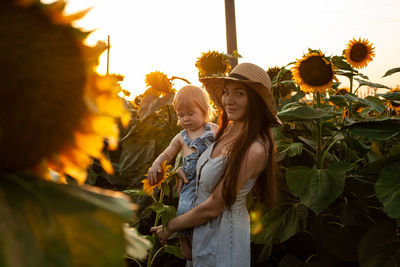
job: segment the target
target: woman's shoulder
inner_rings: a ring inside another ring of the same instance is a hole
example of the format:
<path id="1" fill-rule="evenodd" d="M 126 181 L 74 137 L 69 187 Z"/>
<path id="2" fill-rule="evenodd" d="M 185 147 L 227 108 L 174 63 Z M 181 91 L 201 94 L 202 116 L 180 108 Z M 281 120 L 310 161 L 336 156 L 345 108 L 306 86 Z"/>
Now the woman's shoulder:
<path id="1" fill-rule="evenodd" d="M 215 133 L 217 132 L 219 127 L 216 123 L 210 122 L 207 123 L 210 125 L 212 131 Z"/>

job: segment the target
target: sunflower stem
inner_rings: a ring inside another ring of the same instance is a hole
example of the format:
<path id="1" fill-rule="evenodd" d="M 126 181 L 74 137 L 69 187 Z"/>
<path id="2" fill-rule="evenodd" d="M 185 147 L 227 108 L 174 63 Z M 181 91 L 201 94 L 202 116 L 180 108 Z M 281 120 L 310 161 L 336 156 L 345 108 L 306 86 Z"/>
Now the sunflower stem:
<path id="1" fill-rule="evenodd" d="M 156 253 L 153 258 L 153 254 L 154 246 L 156 244 L 152 244 L 154 245 L 149 249 L 149 252 L 147 262 L 147 267 L 150 267 L 152 264 L 157 253 Z M 153 227 L 157 226 L 159 221 L 160 217 L 159 213 L 156 213 L 156 216 L 155 221 Z M 160 190 L 160 194 L 159 201 L 162 202 L 164 194 L 162 190 Z M 156 239 L 156 235 L 154 232 L 152 236 L 155 241 Z M 153 198 L 155 201 L 154 195 Z"/>
<path id="2" fill-rule="evenodd" d="M 352 95 L 353 91 L 353 70 L 351 70 L 351 74 L 349 78 L 350 82 L 349 90 Z M 352 115 L 352 100 L 349 100 L 349 104 L 348 117 L 350 119 Z"/>
<path id="3" fill-rule="evenodd" d="M 322 123 L 321 118 L 318 118 L 317 121 L 317 131 L 316 140 L 316 165 L 319 170 L 322 166 L 321 165 L 321 160 L 322 136 Z M 317 108 L 318 110 L 321 106 L 321 99 L 320 94 L 318 91 L 316 96 L 317 104 Z"/>

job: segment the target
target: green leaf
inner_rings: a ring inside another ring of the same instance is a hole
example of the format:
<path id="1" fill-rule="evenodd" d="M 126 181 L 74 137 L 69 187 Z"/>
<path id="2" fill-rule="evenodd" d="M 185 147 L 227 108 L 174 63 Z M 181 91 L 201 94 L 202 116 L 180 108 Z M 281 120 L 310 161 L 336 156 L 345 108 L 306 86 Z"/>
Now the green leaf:
<path id="1" fill-rule="evenodd" d="M 382 169 L 378 179 L 375 185 L 376 194 L 378 198 L 384 207 L 386 212 L 390 217 L 395 218 L 400 218 L 400 162 L 396 162 L 396 163 L 389 165 Z"/>
<path id="2" fill-rule="evenodd" d="M 282 106 L 284 106 L 290 103 L 297 102 L 306 95 L 305 94 L 305 93 L 301 91 L 298 92 L 294 95 L 292 96 L 288 99 L 282 102 Z"/>
<path id="3" fill-rule="evenodd" d="M 149 196 L 149 195 L 145 193 L 142 189 L 131 189 L 127 190 L 121 191 L 131 196 Z"/>
<path id="4" fill-rule="evenodd" d="M 400 130 L 400 120 L 396 119 L 376 119 L 374 120 L 368 120 L 357 122 L 355 122 L 345 126 L 345 128 L 350 130 L 353 134 L 373 140 L 386 140 L 391 138 L 399 134 Z"/>
<path id="5" fill-rule="evenodd" d="M 349 64 L 345 61 L 343 56 L 333 56 L 331 59 L 333 64 L 339 69 L 346 70 L 350 71 L 353 70 L 353 69 L 350 64 Z"/>
<path id="6" fill-rule="evenodd" d="M 297 166 L 287 169 L 286 174 L 287 183 L 289 187 L 296 196 L 299 197 L 303 204 L 310 208 L 317 214 L 321 212 L 332 203 L 333 203 L 342 192 L 344 187 L 344 183 L 346 176 L 346 172 L 352 168 L 351 164 L 343 162 L 337 162 L 332 164 L 328 169 L 317 169 L 301 166 Z"/>
<path id="7" fill-rule="evenodd" d="M 363 226 L 359 225 L 342 225 L 333 221 L 324 224 L 323 233 L 321 236 L 322 244 L 336 255 L 342 259 L 348 262 L 352 261 L 356 262 L 358 259 L 358 255 L 357 251 L 359 242 L 361 238 L 366 231 Z"/>
<path id="8" fill-rule="evenodd" d="M 93 191 L 92 187 L 85 189 L 75 186 L 58 184 L 27 175 L 19 174 L 2 174 L 0 178 L 0 263 L 7 263 L 2 266 L 92 266 L 124 266 L 124 256 L 126 252 L 126 242 L 123 230 L 123 224 L 131 219 L 133 214 L 128 198 L 121 193 L 116 197 L 112 197 L 110 192 L 116 196 L 116 192 L 101 190 Z M 146 256 L 138 251 L 135 256 L 140 257 Z"/>
<path id="9" fill-rule="evenodd" d="M 170 188 L 168 184 L 169 183 L 163 182 L 165 183 L 162 183 L 161 187 L 163 192 L 164 192 L 165 195 L 169 197 L 170 195 Z"/>
<path id="10" fill-rule="evenodd" d="M 366 99 L 359 98 L 356 96 L 352 94 L 347 94 L 343 96 L 350 101 L 358 102 L 371 107 L 375 109 L 377 112 L 381 113 L 385 110 L 385 106 L 383 102 L 377 98 L 372 97 L 364 98 Z"/>
<path id="11" fill-rule="evenodd" d="M 400 72 L 400 67 L 396 68 L 394 68 L 387 71 L 382 78 L 388 76 L 389 76 L 395 73 Z"/>
<path id="12" fill-rule="evenodd" d="M 124 175 L 122 174 L 131 173 L 135 171 L 135 170 L 139 170 L 145 163 L 149 162 L 153 158 L 155 154 L 156 144 L 156 140 L 142 140 L 139 142 L 133 138 L 129 138 L 124 140 L 121 144 L 122 150 L 119 160 L 119 174 Z"/>
<path id="13" fill-rule="evenodd" d="M 322 109 L 317 109 L 312 107 L 306 106 L 296 106 L 298 107 L 294 107 L 279 111 L 278 113 L 278 117 L 283 121 L 302 120 L 309 120 L 321 118 L 330 114 L 326 111 Z"/>
<path id="14" fill-rule="evenodd" d="M 171 92 L 161 98 L 158 98 L 151 95 L 146 96 L 143 100 L 143 102 L 140 107 L 139 116 L 140 116 L 140 120 L 143 120 L 160 109 L 164 106 L 169 105 L 171 105 L 175 94 L 174 92 Z M 146 100 L 147 97 L 150 100 Z"/>
<path id="15" fill-rule="evenodd" d="M 400 100 L 400 92 L 398 91 L 393 91 L 395 92 L 390 92 L 383 94 L 378 94 L 378 96 L 380 96 L 386 99 L 387 100 Z"/>
<path id="16" fill-rule="evenodd" d="M 294 235 L 299 232 L 303 232 L 307 225 L 308 209 L 304 206 L 299 203 L 293 203 L 289 204 L 282 204 L 274 209 L 268 212 L 263 219 L 263 224 L 265 227 L 261 233 L 254 236 L 253 238 L 256 243 L 264 243 L 271 244 L 283 242 L 287 240 Z"/>
<path id="17" fill-rule="evenodd" d="M 161 202 L 157 201 L 158 202 L 155 202 L 151 205 L 148 207 L 151 209 L 161 216 L 163 226 L 166 226 L 167 222 L 175 217 L 176 217 L 176 209 L 175 207 L 166 205 Z"/>
<path id="18" fill-rule="evenodd" d="M 176 257 L 181 258 L 179 259 L 184 259 L 181 253 L 181 250 L 179 246 L 166 245 L 165 250 L 165 252 L 173 255 Z"/>
<path id="19" fill-rule="evenodd" d="M 277 144 L 277 161 L 280 161 L 287 157 L 293 157 L 299 155 L 301 155 L 302 151 L 303 145 L 302 143 L 294 143 L 282 141 L 278 141 Z"/>
<path id="20" fill-rule="evenodd" d="M 400 258 L 400 241 L 396 232 L 396 229 L 391 225 L 386 223 L 384 224 L 382 223 L 371 227 L 369 231 L 364 235 L 360 242 L 358 251 L 359 253 L 359 259 L 360 267 L 377 267 L 375 266 L 386 267 L 399 266 Z"/>
<path id="21" fill-rule="evenodd" d="M 336 105 L 340 107 L 347 107 L 348 105 L 347 101 L 345 100 L 347 100 L 344 95 L 333 95 L 327 100 L 330 101 Z"/>
<path id="22" fill-rule="evenodd" d="M 372 83 L 367 81 L 356 78 L 353 79 L 355 80 L 359 83 L 359 87 L 363 86 L 367 86 L 375 88 L 383 88 L 390 89 L 390 88 L 384 85 L 376 83 Z"/>

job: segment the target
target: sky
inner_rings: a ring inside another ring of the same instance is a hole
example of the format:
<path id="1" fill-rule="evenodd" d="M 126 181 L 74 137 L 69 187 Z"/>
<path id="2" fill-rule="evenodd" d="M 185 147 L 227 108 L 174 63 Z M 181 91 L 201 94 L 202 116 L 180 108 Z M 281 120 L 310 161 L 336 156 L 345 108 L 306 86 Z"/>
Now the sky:
<path id="1" fill-rule="evenodd" d="M 370 82 L 385 84 L 390 87 L 400 86 L 400 72 L 381 79 L 387 70 L 400 66 L 400 0 L 328 0 L 282 0 L 278 1 L 256 0 L 235 0 L 237 41 L 238 51 L 242 57 L 239 62 L 252 62 L 266 69 L 276 66 L 280 67 L 301 58 L 308 48 L 319 49 L 326 55 L 341 55 L 347 44 L 353 38 L 366 38 L 374 45 L 376 55 L 371 63 L 361 72 L 369 77 Z M 109 72 L 125 75 L 122 87 L 132 92 L 132 97 L 142 93 L 146 90 L 145 75 L 154 71 L 161 71 L 169 77 L 176 76 L 184 78 L 196 85 L 200 85 L 195 62 L 202 52 L 213 50 L 226 54 L 225 5 L 223 0 L 67 0 L 66 13 L 72 13 L 87 8 L 92 8 L 84 18 L 76 22 L 74 26 L 92 31 L 87 40 L 88 45 L 93 45 L 99 40 L 105 40 L 110 35 L 111 44 L 109 66 Z M 106 74 L 107 53 L 102 53 L 97 71 Z M 178 89 L 186 83 L 177 80 L 174 87 Z M 339 79 L 346 85 L 347 79 Z"/>

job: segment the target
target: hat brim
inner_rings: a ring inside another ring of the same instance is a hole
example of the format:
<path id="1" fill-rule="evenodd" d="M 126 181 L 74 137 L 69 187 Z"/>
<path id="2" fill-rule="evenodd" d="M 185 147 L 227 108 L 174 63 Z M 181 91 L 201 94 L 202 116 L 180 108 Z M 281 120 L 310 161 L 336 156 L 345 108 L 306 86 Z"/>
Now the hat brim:
<path id="1" fill-rule="evenodd" d="M 261 97 L 266 105 L 268 113 L 267 115 L 270 122 L 275 125 L 281 125 L 282 123 L 276 115 L 276 108 L 274 103 L 274 99 L 272 94 L 270 88 L 265 87 L 264 85 L 260 83 L 247 80 L 240 79 L 227 76 L 229 77 L 206 77 L 198 79 L 204 86 L 210 97 L 214 103 L 222 109 L 223 107 L 222 102 L 222 94 L 226 81 L 230 80 L 233 81 L 238 81 L 247 85 L 255 90 Z"/>

